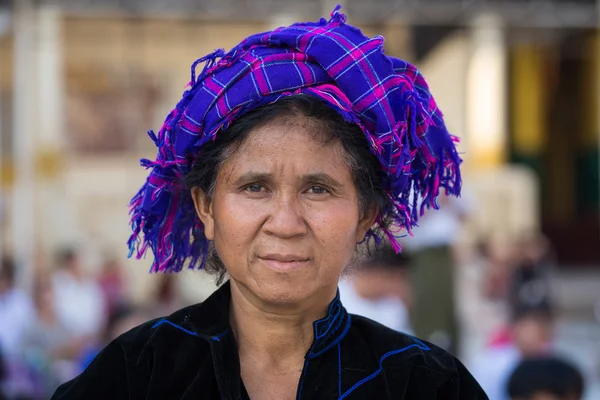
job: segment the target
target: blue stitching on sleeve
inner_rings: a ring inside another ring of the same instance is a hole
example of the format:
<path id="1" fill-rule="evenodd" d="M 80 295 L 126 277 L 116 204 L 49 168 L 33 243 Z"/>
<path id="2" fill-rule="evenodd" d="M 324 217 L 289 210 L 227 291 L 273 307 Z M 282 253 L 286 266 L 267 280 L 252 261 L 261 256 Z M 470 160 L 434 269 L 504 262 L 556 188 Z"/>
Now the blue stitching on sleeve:
<path id="1" fill-rule="evenodd" d="M 429 351 L 431 349 L 419 340 L 415 338 L 413 338 L 417 343 L 407 346 L 403 348 L 391 351 L 385 354 L 380 358 L 379 363 L 379 368 L 375 372 L 359 381 L 338 398 L 338 400 L 341 400 L 345 398 L 361 385 L 374 378 L 381 373 L 383 369 L 382 362 L 390 356 L 398 354 L 415 347 L 425 351 Z"/>
<path id="2" fill-rule="evenodd" d="M 180 330 L 193 336 L 199 337 L 200 336 L 196 333 L 192 331 L 186 329 L 166 319 L 161 319 L 152 326 L 152 330 L 153 329 L 163 324 L 168 324 Z"/>

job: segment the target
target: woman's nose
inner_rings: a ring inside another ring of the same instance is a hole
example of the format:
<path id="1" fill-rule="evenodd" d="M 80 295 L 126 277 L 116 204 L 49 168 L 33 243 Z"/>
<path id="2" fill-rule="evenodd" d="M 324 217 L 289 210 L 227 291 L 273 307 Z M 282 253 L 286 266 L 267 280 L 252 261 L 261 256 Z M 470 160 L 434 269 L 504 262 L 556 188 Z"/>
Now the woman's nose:
<path id="1" fill-rule="evenodd" d="M 266 233 L 283 238 L 290 238 L 304 236 L 307 232 L 308 228 L 300 200 L 295 195 L 284 195 L 283 194 L 275 197 L 272 203 L 272 208 L 266 221 L 263 227 Z"/>

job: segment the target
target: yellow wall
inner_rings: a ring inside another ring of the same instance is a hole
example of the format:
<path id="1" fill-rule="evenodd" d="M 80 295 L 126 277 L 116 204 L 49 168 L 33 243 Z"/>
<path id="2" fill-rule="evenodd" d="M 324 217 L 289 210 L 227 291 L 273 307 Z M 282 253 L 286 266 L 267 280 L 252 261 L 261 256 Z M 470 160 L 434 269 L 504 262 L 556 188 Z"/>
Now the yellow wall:
<path id="1" fill-rule="evenodd" d="M 512 50 L 511 75 L 511 121 L 514 151 L 522 155 L 538 155 L 543 149 L 547 138 L 546 91 L 545 72 L 544 68 L 545 58 L 543 49 L 535 45 L 523 45 L 518 45 Z"/>
<path id="2" fill-rule="evenodd" d="M 589 60 L 585 65 L 581 81 L 583 87 L 581 91 L 582 95 L 581 103 L 582 107 L 582 131 L 580 137 L 579 144 L 585 149 L 598 146 L 600 131 L 600 29 L 588 36 L 585 43 L 586 53 L 590 55 Z"/>

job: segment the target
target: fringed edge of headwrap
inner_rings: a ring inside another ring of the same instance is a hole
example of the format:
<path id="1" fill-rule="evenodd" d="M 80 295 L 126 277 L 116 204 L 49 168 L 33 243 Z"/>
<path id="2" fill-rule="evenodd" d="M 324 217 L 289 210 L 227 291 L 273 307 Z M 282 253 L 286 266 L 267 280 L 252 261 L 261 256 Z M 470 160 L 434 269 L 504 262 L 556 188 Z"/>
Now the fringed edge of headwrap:
<path id="1" fill-rule="evenodd" d="M 445 191 L 444 195 L 460 196 L 462 181 L 459 167 L 462 162 L 454 145 L 459 142 L 459 138 L 449 133 L 434 102 L 427 104 L 417 93 L 412 82 L 402 81 L 408 87 L 403 99 L 403 107 L 406 111 L 404 120 L 397 122 L 390 135 L 383 137 L 376 137 L 361 125 L 361 127 L 381 165 L 393 165 L 394 169 L 384 170 L 384 186 L 393 207 L 391 210 L 381 210 L 373 228 L 368 235 L 379 240 L 386 238 L 397 253 L 403 250 L 399 240 L 412 234 L 412 228 L 417 227 L 419 219 L 427 209 L 439 209 L 438 197 L 442 187 Z M 387 145 L 394 145 L 394 143 L 401 143 L 390 156 L 395 156 L 395 160 L 383 159 L 381 149 Z M 441 135 L 436 139 L 444 141 L 436 154 L 430 146 L 431 140 L 427 135 Z M 431 113 L 434 109 L 438 114 L 437 122 Z M 400 178 L 403 174 L 406 178 L 405 184 Z"/>
<path id="2" fill-rule="evenodd" d="M 176 184 L 167 181 L 151 182 L 149 178 L 129 203 L 130 224 L 132 233 L 128 241 L 129 257 L 143 258 L 150 247 L 154 255 L 154 259 L 149 272 L 179 272 L 186 266 L 191 269 L 202 269 L 208 256 L 208 242 L 204 234 L 204 228 L 196 216 L 192 200 L 183 195 L 185 188 L 179 183 L 183 179 L 181 168 L 189 165 L 192 161 L 185 159 L 175 159 L 173 145 L 170 141 L 170 132 L 175 129 L 177 124 L 196 92 L 199 83 L 214 70 L 223 59 L 227 56 L 221 48 L 195 61 L 191 67 L 191 79 L 181 99 L 176 106 L 167 116 L 158 134 L 151 130 L 147 133 L 158 149 L 156 160 L 140 159 L 141 166 L 160 173 L 158 175 L 171 175 Z M 162 191 L 170 191 L 168 211 L 165 215 L 150 214 L 144 207 L 146 202 L 154 203 L 161 200 Z M 196 77 L 196 69 L 200 63 L 204 63 L 203 71 Z"/>
<path id="3" fill-rule="evenodd" d="M 134 256 L 140 260 L 150 247 L 154 256 L 149 272 L 179 272 L 185 267 L 192 269 L 202 268 L 208 255 L 208 241 L 204 235 L 204 228 L 196 216 L 192 201 L 185 198 L 186 191 L 172 192 L 167 214 L 162 219 L 155 216 L 149 216 L 142 209 L 142 203 L 148 192 L 144 193 L 145 188 L 141 189 L 131 202 L 133 233 L 128 241 L 129 249 L 129 257 Z M 140 238 L 143 233 L 143 240 Z"/>

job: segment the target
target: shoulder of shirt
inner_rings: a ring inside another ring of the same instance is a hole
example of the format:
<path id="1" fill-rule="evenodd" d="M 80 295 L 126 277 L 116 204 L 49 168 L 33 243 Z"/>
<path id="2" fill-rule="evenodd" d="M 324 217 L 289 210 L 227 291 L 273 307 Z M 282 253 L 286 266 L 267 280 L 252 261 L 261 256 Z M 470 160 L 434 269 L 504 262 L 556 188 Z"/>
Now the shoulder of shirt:
<path id="1" fill-rule="evenodd" d="M 175 343 L 184 346 L 188 344 L 186 340 L 188 338 L 196 342 L 205 342 L 197 340 L 199 335 L 195 332 L 189 323 L 188 318 L 190 312 L 200 306 L 196 304 L 178 310 L 168 316 L 150 320 L 133 328 L 117 337 L 110 345 L 122 347 L 127 356 L 133 356 L 141 354 L 151 343 L 154 352 L 161 347 L 171 347 Z M 169 346 L 165 345 L 169 342 Z"/>
<path id="2" fill-rule="evenodd" d="M 369 319 L 358 315 L 351 315 L 353 336 L 358 334 L 362 342 L 378 357 L 385 368 L 424 368 L 430 373 L 439 374 L 440 378 L 452 378 L 459 374 L 463 367 L 457 358 L 445 350 L 433 344 L 402 332 L 396 331 Z"/>

